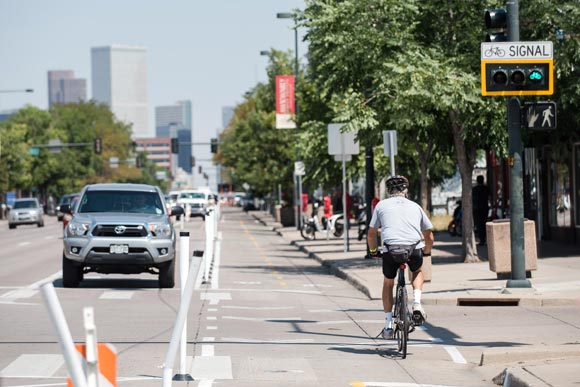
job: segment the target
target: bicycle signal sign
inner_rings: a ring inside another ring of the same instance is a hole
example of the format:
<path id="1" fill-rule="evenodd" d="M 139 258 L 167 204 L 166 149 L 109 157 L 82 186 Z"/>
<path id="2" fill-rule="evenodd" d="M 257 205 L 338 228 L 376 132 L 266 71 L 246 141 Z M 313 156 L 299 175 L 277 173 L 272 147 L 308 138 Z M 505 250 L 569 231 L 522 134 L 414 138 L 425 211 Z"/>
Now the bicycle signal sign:
<path id="1" fill-rule="evenodd" d="M 541 42 L 487 42 L 481 44 L 481 91 L 483 96 L 513 96 L 536 95 L 552 95 L 554 91 L 553 62 L 553 44 L 549 41 Z"/>

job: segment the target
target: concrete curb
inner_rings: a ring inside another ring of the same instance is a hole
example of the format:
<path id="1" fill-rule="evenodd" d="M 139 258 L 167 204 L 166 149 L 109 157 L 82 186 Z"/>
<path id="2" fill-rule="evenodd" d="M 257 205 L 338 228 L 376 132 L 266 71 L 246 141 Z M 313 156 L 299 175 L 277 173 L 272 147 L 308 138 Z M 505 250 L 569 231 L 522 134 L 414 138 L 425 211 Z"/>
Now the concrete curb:
<path id="1" fill-rule="evenodd" d="M 573 357 L 580 357 L 580 344 L 571 344 L 567 345 L 539 346 L 531 346 L 512 348 L 490 348 L 483 351 L 481 357 L 480 366 L 494 364 L 501 364 L 521 362 L 538 361 L 555 360 Z"/>
<path id="2" fill-rule="evenodd" d="M 504 369 L 500 374 L 493 378 L 493 382 L 498 385 L 505 387 L 552 387 L 552 385 L 546 383 L 530 374 L 521 368 L 513 367 Z"/>

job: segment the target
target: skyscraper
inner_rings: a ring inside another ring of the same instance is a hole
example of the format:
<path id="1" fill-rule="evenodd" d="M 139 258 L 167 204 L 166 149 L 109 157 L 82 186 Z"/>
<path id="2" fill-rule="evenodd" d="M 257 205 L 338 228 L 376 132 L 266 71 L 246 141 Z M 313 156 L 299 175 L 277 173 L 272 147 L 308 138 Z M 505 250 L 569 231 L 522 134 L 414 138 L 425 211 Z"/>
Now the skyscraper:
<path id="1" fill-rule="evenodd" d="M 159 138 L 159 128 L 166 127 L 171 124 L 175 124 L 184 128 L 192 129 L 192 115 L 191 100 L 177 101 L 174 105 L 160 106 L 155 107 L 155 118 L 156 134 Z"/>
<path id="2" fill-rule="evenodd" d="M 156 137 L 177 137 L 180 143 L 191 143 L 192 139 L 192 114 L 191 101 L 186 100 L 177 102 L 173 105 L 155 107 L 155 115 Z M 177 165 L 188 173 L 192 173 L 191 162 L 191 145 L 180 145 L 179 149 Z"/>
<path id="3" fill-rule="evenodd" d="M 109 105 L 111 110 L 120 121 L 132 124 L 132 138 L 139 138 L 153 137 L 148 125 L 147 62 L 147 50 L 143 47 L 116 45 L 102 47 L 95 47 L 91 49 L 92 57 L 92 95 L 95 100 Z"/>
<path id="4" fill-rule="evenodd" d="M 73 70 L 54 70 L 52 71 L 48 71 L 48 90 L 49 108 L 52 108 L 54 104 L 74 103 L 86 100 L 86 79 L 75 79 Z"/>

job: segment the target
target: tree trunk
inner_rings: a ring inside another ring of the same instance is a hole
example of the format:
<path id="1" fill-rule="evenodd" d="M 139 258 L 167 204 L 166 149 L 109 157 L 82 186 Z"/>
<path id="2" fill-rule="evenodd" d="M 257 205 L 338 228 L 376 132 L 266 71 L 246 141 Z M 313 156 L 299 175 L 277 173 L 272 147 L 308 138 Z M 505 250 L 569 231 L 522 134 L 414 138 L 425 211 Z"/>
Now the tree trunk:
<path id="1" fill-rule="evenodd" d="M 426 149 L 424 149 L 419 142 L 417 137 L 415 137 L 415 146 L 418 153 L 419 158 L 420 162 L 420 204 L 424 211 L 428 211 L 428 164 L 432 151 L 433 146 L 433 142 L 431 139 L 427 141 Z"/>
<path id="2" fill-rule="evenodd" d="M 465 128 L 459 118 L 459 113 L 456 109 L 449 112 L 452 127 L 454 143 L 456 151 L 461 178 L 462 194 L 462 242 L 464 250 L 464 262 L 469 263 L 476 262 L 480 262 L 477 252 L 476 242 L 474 232 L 473 208 L 472 199 L 472 176 L 475 160 L 476 148 L 466 146 L 464 139 L 464 132 Z"/>

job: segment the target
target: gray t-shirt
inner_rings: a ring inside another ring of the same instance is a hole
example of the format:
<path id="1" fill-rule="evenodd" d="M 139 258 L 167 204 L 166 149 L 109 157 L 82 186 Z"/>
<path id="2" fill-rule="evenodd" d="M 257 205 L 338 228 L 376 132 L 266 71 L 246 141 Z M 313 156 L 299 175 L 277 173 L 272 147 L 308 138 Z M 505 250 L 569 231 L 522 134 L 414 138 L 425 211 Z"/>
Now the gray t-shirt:
<path id="1" fill-rule="evenodd" d="M 421 248 L 425 246 L 423 239 L 422 231 L 432 229 L 432 224 L 423 210 L 418 204 L 401 196 L 394 196 L 380 201 L 376 206 L 369 225 L 375 228 L 381 228 L 382 239 L 385 244 L 397 244 L 410 245 L 419 242 L 416 248 Z"/>

